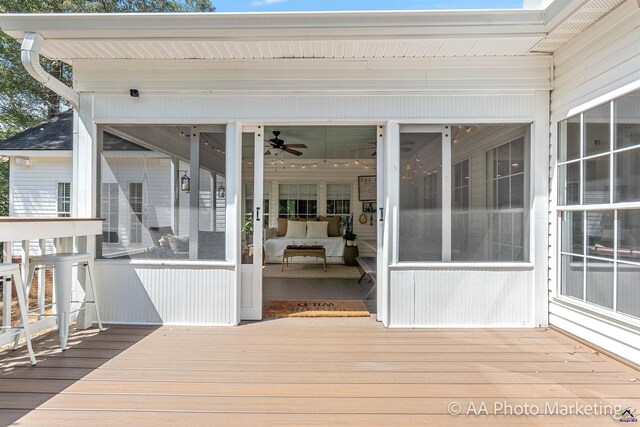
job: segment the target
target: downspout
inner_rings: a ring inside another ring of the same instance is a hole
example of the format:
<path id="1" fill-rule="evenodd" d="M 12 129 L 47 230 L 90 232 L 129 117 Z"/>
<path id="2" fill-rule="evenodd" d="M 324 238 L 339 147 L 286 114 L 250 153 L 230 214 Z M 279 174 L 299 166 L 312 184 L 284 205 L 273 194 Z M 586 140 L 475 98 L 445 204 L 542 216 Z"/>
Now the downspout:
<path id="1" fill-rule="evenodd" d="M 45 71 L 40 64 L 40 51 L 44 39 L 39 33 L 27 32 L 24 37 L 21 48 L 21 58 L 23 65 L 29 74 L 45 86 L 71 103 L 72 106 L 77 110 L 79 106 L 79 93 Z"/>

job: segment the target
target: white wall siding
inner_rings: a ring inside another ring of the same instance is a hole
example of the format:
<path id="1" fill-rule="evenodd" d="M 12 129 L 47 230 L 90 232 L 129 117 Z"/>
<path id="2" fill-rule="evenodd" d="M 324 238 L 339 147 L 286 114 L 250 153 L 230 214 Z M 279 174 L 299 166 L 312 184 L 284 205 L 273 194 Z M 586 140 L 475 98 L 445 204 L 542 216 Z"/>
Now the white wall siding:
<path id="1" fill-rule="evenodd" d="M 49 157 L 43 158 L 31 157 L 29 166 L 22 165 L 12 162 L 11 180 L 12 196 L 10 203 L 10 216 L 27 217 L 57 217 L 57 183 L 62 182 L 72 183 L 72 158 L 68 157 Z M 37 241 L 31 241 L 30 246 L 30 253 L 39 255 L 40 251 Z M 14 252 L 17 256 L 22 253 L 22 245 L 17 241 L 14 245 Z M 46 251 L 50 252 L 54 251 L 53 241 L 47 241 Z"/>
<path id="2" fill-rule="evenodd" d="M 438 267 L 411 271 L 395 270 L 391 271 L 390 294 L 391 318 L 390 327 L 535 327 L 532 296 L 533 282 L 533 266 L 524 266 L 513 268 L 460 267 L 456 268 Z"/>
<path id="3" fill-rule="evenodd" d="M 230 325 L 234 324 L 233 308 L 235 303 L 235 273 L 233 267 L 214 267 L 178 265 L 149 265 L 97 260 L 95 264 L 97 280 L 97 286 L 102 320 L 106 322 L 152 324 Z"/>
<path id="4" fill-rule="evenodd" d="M 635 0 L 628 0 L 621 6 L 557 51 L 554 57 L 554 87 L 551 98 L 552 119 L 559 120 L 565 118 L 569 110 L 627 84 L 640 80 L 640 10 Z"/>
<path id="5" fill-rule="evenodd" d="M 622 317 L 597 308 L 573 303 L 559 298 L 559 259 L 556 255 L 558 238 L 557 216 L 554 208 L 557 198 L 556 158 L 557 146 L 557 122 L 564 119 L 575 109 L 582 109 L 583 105 L 629 84 L 640 81 L 640 10 L 635 0 L 629 0 L 575 38 L 558 51 L 554 59 L 555 75 L 555 87 L 551 94 L 550 187 L 550 210 L 548 219 L 550 224 L 549 267 L 550 323 L 593 343 L 635 362 L 640 363 L 640 329 L 635 321 L 626 322 Z"/>

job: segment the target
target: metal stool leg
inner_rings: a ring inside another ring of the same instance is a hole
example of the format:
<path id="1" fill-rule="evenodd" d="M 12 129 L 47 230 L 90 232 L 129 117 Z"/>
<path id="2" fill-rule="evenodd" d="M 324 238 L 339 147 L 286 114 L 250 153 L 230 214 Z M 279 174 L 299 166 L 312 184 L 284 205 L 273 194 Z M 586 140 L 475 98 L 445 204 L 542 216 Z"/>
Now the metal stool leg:
<path id="1" fill-rule="evenodd" d="M 22 327 L 24 331 L 29 356 L 32 366 L 38 364 L 33 351 L 31 340 L 31 335 L 28 317 L 27 306 L 25 299 L 25 288 L 20 275 L 15 273 L 13 275 L 13 282 L 15 286 L 21 314 Z M 17 339 L 19 339 L 20 335 L 18 332 Z"/>
<path id="2" fill-rule="evenodd" d="M 26 307 L 26 313 L 28 313 L 29 306 L 28 302 L 29 294 L 30 296 L 31 283 L 33 279 L 36 266 L 32 263 L 30 265 L 26 283 L 23 289 L 26 295 L 26 299 L 25 303 Z M 18 347 L 20 339 L 20 334 L 16 334 L 12 350 L 16 350 Z M 27 317 L 27 324 L 28 322 L 28 315 Z M 22 307 L 21 310 L 22 313 Z"/>
<path id="3" fill-rule="evenodd" d="M 93 305 L 95 309 L 99 330 L 101 333 L 104 329 L 101 321 L 98 304 L 98 299 L 95 288 L 91 268 L 89 263 L 87 263 L 86 266 L 90 284 L 93 297 Z"/>

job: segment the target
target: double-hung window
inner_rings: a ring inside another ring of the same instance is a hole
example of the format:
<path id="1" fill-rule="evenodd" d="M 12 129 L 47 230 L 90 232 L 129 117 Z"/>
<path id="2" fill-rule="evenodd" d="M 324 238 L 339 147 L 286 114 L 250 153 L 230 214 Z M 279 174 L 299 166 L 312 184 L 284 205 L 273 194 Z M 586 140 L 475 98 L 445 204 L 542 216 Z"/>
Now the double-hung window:
<path id="1" fill-rule="evenodd" d="M 279 184 L 279 190 L 278 199 L 279 207 L 278 211 L 279 217 L 292 218 L 309 218 L 317 216 L 317 210 L 318 188 L 317 184 Z"/>
<path id="2" fill-rule="evenodd" d="M 57 217 L 70 217 L 71 209 L 71 184 L 68 182 L 59 182 L 57 185 Z"/>
<path id="3" fill-rule="evenodd" d="M 327 184 L 326 189 L 327 190 L 326 211 L 328 216 L 337 216 L 348 217 L 351 212 L 351 184 Z"/>
<path id="4" fill-rule="evenodd" d="M 640 317 L 640 215 L 640 90 L 566 119 L 558 124 L 557 201 L 560 222 L 559 293 L 563 296 L 625 315 Z"/>

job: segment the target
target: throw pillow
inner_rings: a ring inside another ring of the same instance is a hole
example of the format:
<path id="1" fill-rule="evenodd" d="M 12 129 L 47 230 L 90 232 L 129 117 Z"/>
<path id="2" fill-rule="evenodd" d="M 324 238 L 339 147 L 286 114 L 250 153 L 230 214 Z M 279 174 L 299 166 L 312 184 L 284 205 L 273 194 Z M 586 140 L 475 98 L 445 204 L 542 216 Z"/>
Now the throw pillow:
<path id="1" fill-rule="evenodd" d="M 277 236 L 280 237 L 285 237 L 287 233 L 287 222 L 290 220 L 287 218 L 278 218 L 278 227 Z"/>
<path id="2" fill-rule="evenodd" d="M 328 236 L 327 232 L 328 226 L 328 222 L 324 221 L 308 221 L 307 224 L 307 233 L 306 238 L 327 238 Z"/>
<path id="3" fill-rule="evenodd" d="M 328 222 L 328 237 L 341 237 L 340 227 L 341 221 L 341 217 L 337 216 L 335 217 L 319 217 L 319 220 Z"/>
<path id="4" fill-rule="evenodd" d="M 307 223 L 300 221 L 288 221 L 287 226 L 287 232 L 285 237 L 290 238 L 306 238 L 306 233 Z"/>
<path id="5" fill-rule="evenodd" d="M 167 235 L 171 249 L 175 252 L 189 252 L 189 236 L 187 235 L 180 236 L 172 235 Z"/>

